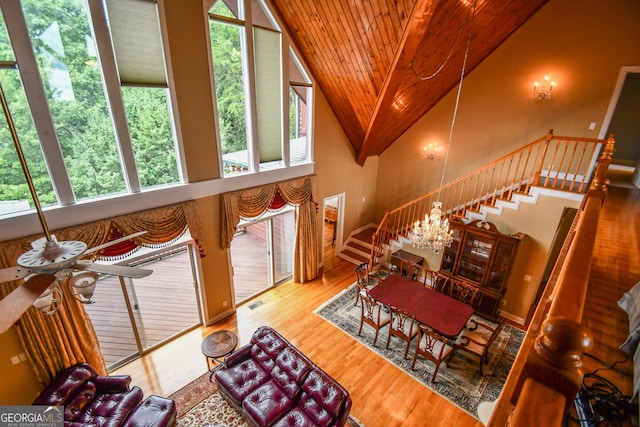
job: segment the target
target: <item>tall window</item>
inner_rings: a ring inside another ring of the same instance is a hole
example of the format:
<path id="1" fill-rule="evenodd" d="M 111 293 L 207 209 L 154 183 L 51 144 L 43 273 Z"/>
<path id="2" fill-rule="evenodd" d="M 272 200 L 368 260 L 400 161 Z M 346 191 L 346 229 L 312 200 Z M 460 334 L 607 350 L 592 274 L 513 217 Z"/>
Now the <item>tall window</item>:
<path id="1" fill-rule="evenodd" d="M 209 10 L 211 44 L 223 171 L 225 177 L 245 172 L 258 172 L 310 162 L 309 113 L 312 85 L 310 79 L 291 49 L 287 48 L 287 37 L 264 2 L 259 0 L 215 0 Z"/>
<path id="2" fill-rule="evenodd" d="M 180 182 L 173 127 L 168 102 L 168 95 L 156 3 L 141 0 L 64 0 L 0 0 L 2 11 L 0 34 L 0 79 L 39 199 L 43 205 L 70 205 L 82 200 L 144 190 L 148 188 Z M 18 212 L 33 206 L 3 115 L 1 124 L 0 214 Z"/>

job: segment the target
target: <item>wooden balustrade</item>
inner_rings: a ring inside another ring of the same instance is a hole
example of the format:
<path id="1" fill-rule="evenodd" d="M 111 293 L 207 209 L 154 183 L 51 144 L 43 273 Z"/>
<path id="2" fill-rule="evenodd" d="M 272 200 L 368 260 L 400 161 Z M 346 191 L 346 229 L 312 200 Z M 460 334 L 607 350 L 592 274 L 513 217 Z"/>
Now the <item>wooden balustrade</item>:
<path id="1" fill-rule="evenodd" d="M 605 149 L 598 163 L 594 177 L 554 270 L 530 324 L 521 347 L 496 405 L 488 426 L 502 427 L 507 425 L 560 427 L 565 413 L 580 387 L 583 375 L 582 368 L 582 355 L 592 347 L 590 332 L 580 325 L 589 281 L 589 273 L 596 235 L 599 214 L 606 192 L 606 175 L 614 148 L 614 140 L 612 135 L 606 142 Z M 541 425 L 540 413 L 546 413 L 546 418 Z"/>
<path id="2" fill-rule="evenodd" d="M 414 223 L 423 220 L 429 213 L 435 201 L 441 201 L 443 214 L 449 219 L 465 217 L 467 211 L 479 211 L 482 206 L 495 206 L 499 200 L 510 200 L 516 194 L 528 195 L 532 186 L 558 190 L 585 193 L 601 146 L 607 143 L 607 140 L 554 136 L 550 130 L 545 136 L 487 165 L 448 183 L 416 199 L 386 213 L 372 239 L 371 265 L 377 264 L 383 256 L 385 246 L 389 241 L 408 236 Z"/>

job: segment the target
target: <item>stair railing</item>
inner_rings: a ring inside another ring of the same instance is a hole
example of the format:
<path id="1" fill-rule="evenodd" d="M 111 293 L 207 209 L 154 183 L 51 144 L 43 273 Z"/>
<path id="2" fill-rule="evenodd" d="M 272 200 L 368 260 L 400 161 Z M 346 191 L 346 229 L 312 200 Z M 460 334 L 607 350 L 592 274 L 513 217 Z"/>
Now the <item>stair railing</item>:
<path id="1" fill-rule="evenodd" d="M 600 139 L 554 136 L 551 129 L 545 136 L 495 161 L 450 182 L 385 214 L 372 238 L 372 249 L 370 263 L 376 265 L 384 255 L 384 246 L 393 240 L 408 236 L 414 223 L 423 220 L 430 211 L 434 201 L 442 201 L 442 211 L 449 221 L 464 218 L 468 212 L 479 212 L 482 206 L 494 207 L 499 200 L 511 200 L 515 194 L 528 195 L 531 187 L 540 187 L 555 190 L 583 193 L 589 188 L 589 183 L 602 146 L 608 141 Z M 613 142 L 613 135 L 608 138 Z"/>

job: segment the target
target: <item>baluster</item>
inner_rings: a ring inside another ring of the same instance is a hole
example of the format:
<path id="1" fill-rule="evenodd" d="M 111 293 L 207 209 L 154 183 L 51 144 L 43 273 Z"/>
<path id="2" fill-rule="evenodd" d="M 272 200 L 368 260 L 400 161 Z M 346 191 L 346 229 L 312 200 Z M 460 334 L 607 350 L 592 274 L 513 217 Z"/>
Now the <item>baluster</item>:
<path id="1" fill-rule="evenodd" d="M 574 175 L 574 179 L 568 191 L 572 191 L 577 178 L 579 175 L 582 176 L 581 183 L 579 189 L 581 191 L 586 180 L 586 174 L 587 176 L 586 170 L 582 173 L 580 173 L 580 169 L 582 165 L 586 155 L 587 151 L 587 144 L 588 143 L 584 142 L 580 157 L 577 164 Z"/>
<path id="2" fill-rule="evenodd" d="M 525 180 L 525 175 L 526 175 L 533 148 L 531 145 L 527 151 L 527 155 L 525 165 L 524 164 L 522 175 L 520 179 L 520 188 Z M 529 192 L 530 184 L 531 184 L 529 179 L 526 184 L 524 194 L 528 194 Z M 531 172 L 533 173 L 533 168 Z"/>
<path id="3" fill-rule="evenodd" d="M 545 143 L 544 143 L 540 159 L 538 170 L 535 172 L 533 185 L 538 187 L 540 181 L 541 173 L 545 163 L 546 153 L 547 155 L 548 147 L 550 142 L 553 138 L 553 130 L 551 129 L 545 137 Z"/>
<path id="4" fill-rule="evenodd" d="M 506 199 L 505 198 L 506 187 L 509 180 L 509 178 L 511 171 L 511 167 L 513 162 L 513 158 L 511 157 L 507 160 L 508 164 L 507 168 L 503 182 L 502 189 L 500 196 L 501 201 L 502 200 Z"/>
<path id="5" fill-rule="evenodd" d="M 516 184 L 516 178 L 518 174 L 518 171 L 520 167 L 520 161 L 522 158 L 522 153 L 520 152 L 516 154 L 513 156 L 517 155 L 518 159 L 509 188 L 508 197 L 507 199 L 510 200 L 512 199 L 513 189 Z M 519 189 L 519 184 L 518 187 Z"/>

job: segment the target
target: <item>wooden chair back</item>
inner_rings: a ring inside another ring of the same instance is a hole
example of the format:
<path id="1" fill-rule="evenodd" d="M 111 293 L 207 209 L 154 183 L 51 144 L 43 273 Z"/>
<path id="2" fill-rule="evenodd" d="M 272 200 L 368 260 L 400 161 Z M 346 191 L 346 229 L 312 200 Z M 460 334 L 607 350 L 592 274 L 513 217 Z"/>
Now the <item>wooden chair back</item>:
<path id="1" fill-rule="evenodd" d="M 453 298 L 470 305 L 476 308 L 479 295 L 479 289 L 478 287 L 464 281 L 456 280 L 451 280 L 449 286 L 449 295 Z"/>
<path id="2" fill-rule="evenodd" d="M 359 336 L 361 333 L 363 324 L 366 323 L 375 329 L 375 336 L 372 344 L 375 346 L 380 329 L 390 323 L 391 316 L 389 312 L 385 310 L 384 306 L 369 296 L 368 292 L 364 292 L 359 295 L 362 302 L 361 307 L 361 317 L 360 326 L 358 334 Z"/>
<path id="3" fill-rule="evenodd" d="M 363 262 L 354 269 L 356 276 L 358 285 L 363 286 L 368 286 L 369 282 L 369 266 L 368 262 Z"/>
<path id="4" fill-rule="evenodd" d="M 354 305 L 357 305 L 361 298 L 362 293 L 366 291 L 371 288 L 369 281 L 369 265 L 366 261 L 357 266 L 354 270 L 356 275 L 356 279 L 357 291 L 355 300 Z"/>
<path id="5" fill-rule="evenodd" d="M 425 325 L 419 324 L 418 340 L 415 351 L 411 368 L 414 369 L 418 354 L 422 356 L 434 363 L 435 367 L 434 371 L 432 375 L 431 381 L 434 382 L 438 372 L 441 363 L 450 356 L 454 348 L 448 344 L 448 339 Z"/>
<path id="6" fill-rule="evenodd" d="M 425 287 L 428 287 L 435 290 L 436 283 L 438 275 L 437 271 L 423 269 L 423 283 Z"/>
<path id="7" fill-rule="evenodd" d="M 390 306 L 391 320 L 386 348 L 389 349 L 390 341 L 392 336 L 395 336 L 405 341 L 406 341 L 406 348 L 403 358 L 407 358 L 408 351 L 412 340 L 418 333 L 418 322 L 408 313 L 396 307 Z"/>
<path id="8" fill-rule="evenodd" d="M 401 263 L 400 271 L 403 276 L 412 280 L 418 280 L 422 267 L 415 262 L 408 260 L 402 260 Z"/>
<path id="9" fill-rule="evenodd" d="M 483 376 L 483 364 L 489 362 L 489 350 L 492 344 L 505 326 L 502 322 L 497 322 L 495 326 L 473 319 L 469 322 L 469 328 L 465 328 L 458 337 L 454 345 L 454 352 L 448 362 L 449 365 L 456 351 L 464 351 L 479 358 L 479 372 Z"/>

